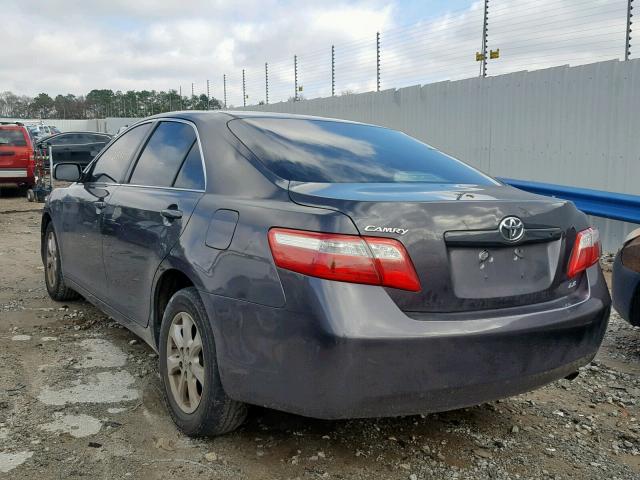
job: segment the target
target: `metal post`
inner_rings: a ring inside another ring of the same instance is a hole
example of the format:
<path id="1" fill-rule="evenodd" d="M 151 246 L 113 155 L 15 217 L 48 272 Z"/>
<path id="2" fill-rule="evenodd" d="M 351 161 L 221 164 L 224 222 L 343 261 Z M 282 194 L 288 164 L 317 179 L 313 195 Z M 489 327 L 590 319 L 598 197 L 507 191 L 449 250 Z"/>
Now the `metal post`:
<path id="1" fill-rule="evenodd" d="M 269 102 L 269 90 L 268 71 L 268 64 L 269 63 L 265 62 L 265 103 L 268 104 Z"/>
<path id="2" fill-rule="evenodd" d="M 227 107 L 227 102 L 226 83 L 226 74 L 223 74 L 223 94 L 224 104 L 225 110 Z"/>
<path id="3" fill-rule="evenodd" d="M 488 28 L 488 18 L 489 0 L 484 0 L 483 30 L 482 31 L 482 49 L 481 53 L 482 57 L 480 68 L 480 77 L 486 77 L 487 65 L 486 66 L 487 56 L 487 50 Z"/>
<path id="4" fill-rule="evenodd" d="M 182 111 L 183 107 L 183 103 L 182 94 L 181 86 L 179 86 L 179 90 L 180 104 L 180 108 Z"/>
<path id="5" fill-rule="evenodd" d="M 624 57 L 625 61 L 629 60 L 631 53 L 631 43 L 632 21 L 633 13 L 632 15 L 633 5 L 633 0 L 627 0 L 627 22 L 626 27 L 625 50 L 625 55 Z"/>
<path id="6" fill-rule="evenodd" d="M 242 83 L 243 101 L 243 106 L 247 107 L 246 106 L 246 92 L 245 73 L 245 69 L 243 69 L 242 72 Z"/>
<path id="7" fill-rule="evenodd" d="M 380 34 L 378 31 L 376 34 L 376 51 L 377 55 L 376 72 L 376 76 L 377 90 L 379 93 L 380 89 L 380 38 Z"/>
<path id="8" fill-rule="evenodd" d="M 332 45 L 331 50 L 331 95 L 335 97 L 335 49 L 334 45 Z"/>
<path id="9" fill-rule="evenodd" d="M 49 158 L 49 169 L 50 167 L 49 176 L 49 185 L 51 191 L 52 189 L 53 167 L 53 149 L 51 145 L 50 144 L 48 148 Z"/>
<path id="10" fill-rule="evenodd" d="M 297 55 L 294 55 L 294 87 L 295 91 L 294 96 L 294 100 L 297 101 L 298 99 L 298 84 L 297 63 Z"/>
<path id="11" fill-rule="evenodd" d="M 206 80 L 207 96 L 207 110 L 211 109 L 210 108 L 210 84 L 209 79 Z"/>

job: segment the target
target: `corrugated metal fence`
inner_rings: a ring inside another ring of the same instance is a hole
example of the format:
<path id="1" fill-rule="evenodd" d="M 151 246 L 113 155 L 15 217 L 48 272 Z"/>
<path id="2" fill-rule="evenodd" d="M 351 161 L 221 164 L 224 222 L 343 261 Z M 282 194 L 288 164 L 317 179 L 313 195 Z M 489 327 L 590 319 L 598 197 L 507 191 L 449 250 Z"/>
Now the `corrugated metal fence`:
<path id="1" fill-rule="evenodd" d="M 401 130 L 426 142 L 494 176 L 505 177 L 638 195 L 640 191 L 640 59 L 623 62 L 610 61 L 574 67 L 565 66 L 529 72 L 525 71 L 498 76 L 451 81 L 384 91 L 255 106 L 246 109 L 316 115 L 368 122 Z M 617 221 L 592 218 L 601 231 L 605 250 L 614 251 L 629 231 L 638 226 Z"/>

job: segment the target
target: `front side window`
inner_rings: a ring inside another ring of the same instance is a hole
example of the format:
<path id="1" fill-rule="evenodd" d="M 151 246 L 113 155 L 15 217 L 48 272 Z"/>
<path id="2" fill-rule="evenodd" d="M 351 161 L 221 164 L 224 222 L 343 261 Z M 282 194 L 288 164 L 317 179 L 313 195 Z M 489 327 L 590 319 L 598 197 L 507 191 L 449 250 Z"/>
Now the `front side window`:
<path id="1" fill-rule="evenodd" d="M 171 187 L 181 167 L 192 147 L 196 142 L 196 135 L 194 129 L 191 125 L 179 122 L 161 122 L 152 134 L 140 156 L 128 183 L 136 185 Z"/>
<path id="2" fill-rule="evenodd" d="M 93 182 L 119 183 L 123 177 L 131 159 L 149 130 L 151 123 L 146 123 L 133 128 L 121 136 L 112 144 L 108 147 L 95 163 L 91 173 L 91 178 Z"/>
<path id="3" fill-rule="evenodd" d="M 497 185 L 494 180 L 469 166 L 407 135 L 397 131 L 375 126 L 335 121 L 280 118 L 247 118 L 233 120 L 228 124 L 233 133 L 249 148 L 268 169 L 283 179 L 302 182 L 343 183 L 397 183 L 412 182 L 458 184 Z"/>

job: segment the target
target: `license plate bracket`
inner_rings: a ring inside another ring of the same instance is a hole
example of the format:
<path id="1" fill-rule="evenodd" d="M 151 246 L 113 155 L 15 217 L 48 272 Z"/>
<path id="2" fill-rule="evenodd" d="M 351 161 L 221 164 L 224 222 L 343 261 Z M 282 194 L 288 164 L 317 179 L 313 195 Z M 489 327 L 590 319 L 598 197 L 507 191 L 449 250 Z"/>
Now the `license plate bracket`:
<path id="1" fill-rule="evenodd" d="M 536 243 L 518 246 L 492 248 L 474 247 L 452 247 L 448 249 L 454 292 L 458 298 L 481 299 L 523 295 L 546 290 L 552 285 L 557 270 L 560 251 L 561 239 L 552 242 Z"/>

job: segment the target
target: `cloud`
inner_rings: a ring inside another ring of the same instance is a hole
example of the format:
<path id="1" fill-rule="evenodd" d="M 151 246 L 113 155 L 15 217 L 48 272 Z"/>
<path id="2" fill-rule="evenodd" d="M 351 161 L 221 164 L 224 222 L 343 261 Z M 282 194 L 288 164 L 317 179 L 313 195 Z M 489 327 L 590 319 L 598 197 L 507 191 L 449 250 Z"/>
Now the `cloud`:
<path id="1" fill-rule="evenodd" d="M 293 63 L 293 54 L 329 46 L 332 41 L 348 42 L 367 34 L 375 36 L 376 29 L 392 25 L 390 2 L 379 0 L 348 4 L 340 0 L 311 1 L 303 0 L 282 2 L 250 0 L 235 2 L 219 1 L 135 0 L 111 0 L 107 2 L 18 0 L 3 5 L 3 42 L 11 46 L 0 49 L 0 89 L 31 95 L 44 91 L 52 94 L 69 92 L 82 94 L 93 88 L 132 89 L 165 89 L 182 87 L 184 93 L 190 92 L 192 82 L 196 83 L 196 93 L 204 92 L 207 78 L 211 80 L 214 97 L 222 97 L 222 73 L 229 75 L 228 94 L 231 103 L 241 103 L 241 70 L 245 67 L 254 73 L 256 64 L 264 75 L 264 62 L 271 59 Z M 335 20 L 344 16 L 366 19 L 366 25 L 350 29 Z M 279 78 L 274 68 L 274 83 Z"/>
<path id="2" fill-rule="evenodd" d="M 242 72 L 244 68 L 249 105 L 265 99 L 265 62 L 269 63 L 269 101 L 274 102 L 294 95 L 294 53 L 298 61 L 298 84 L 306 98 L 331 95 L 331 45 L 335 46 L 335 92 L 376 90 L 376 32 L 381 32 L 381 85 L 382 89 L 476 76 L 480 69 L 474 53 L 480 49 L 482 25 L 482 2 L 476 0 L 457 12 L 447 12 L 447 2 L 436 1 L 420 3 L 423 14 L 406 26 L 397 25 L 404 12 L 402 0 L 324 0 L 320 2 L 309 0 L 245 0 L 241 1 L 207 0 L 112 0 L 92 3 L 84 0 L 11 0 L 3 2 L 3 47 L 0 51 L 0 89 L 33 95 L 39 92 L 83 94 L 93 88 L 164 90 L 181 86 L 186 95 L 194 81 L 196 93 L 204 93 L 207 79 L 211 79 L 212 95 L 222 99 L 222 75 L 227 74 L 227 96 L 229 104 L 242 105 Z M 577 64 L 622 57 L 627 0 L 502 0 L 491 3 L 488 48 L 500 50 L 500 58 L 488 62 L 489 75 L 563 64 Z"/>

